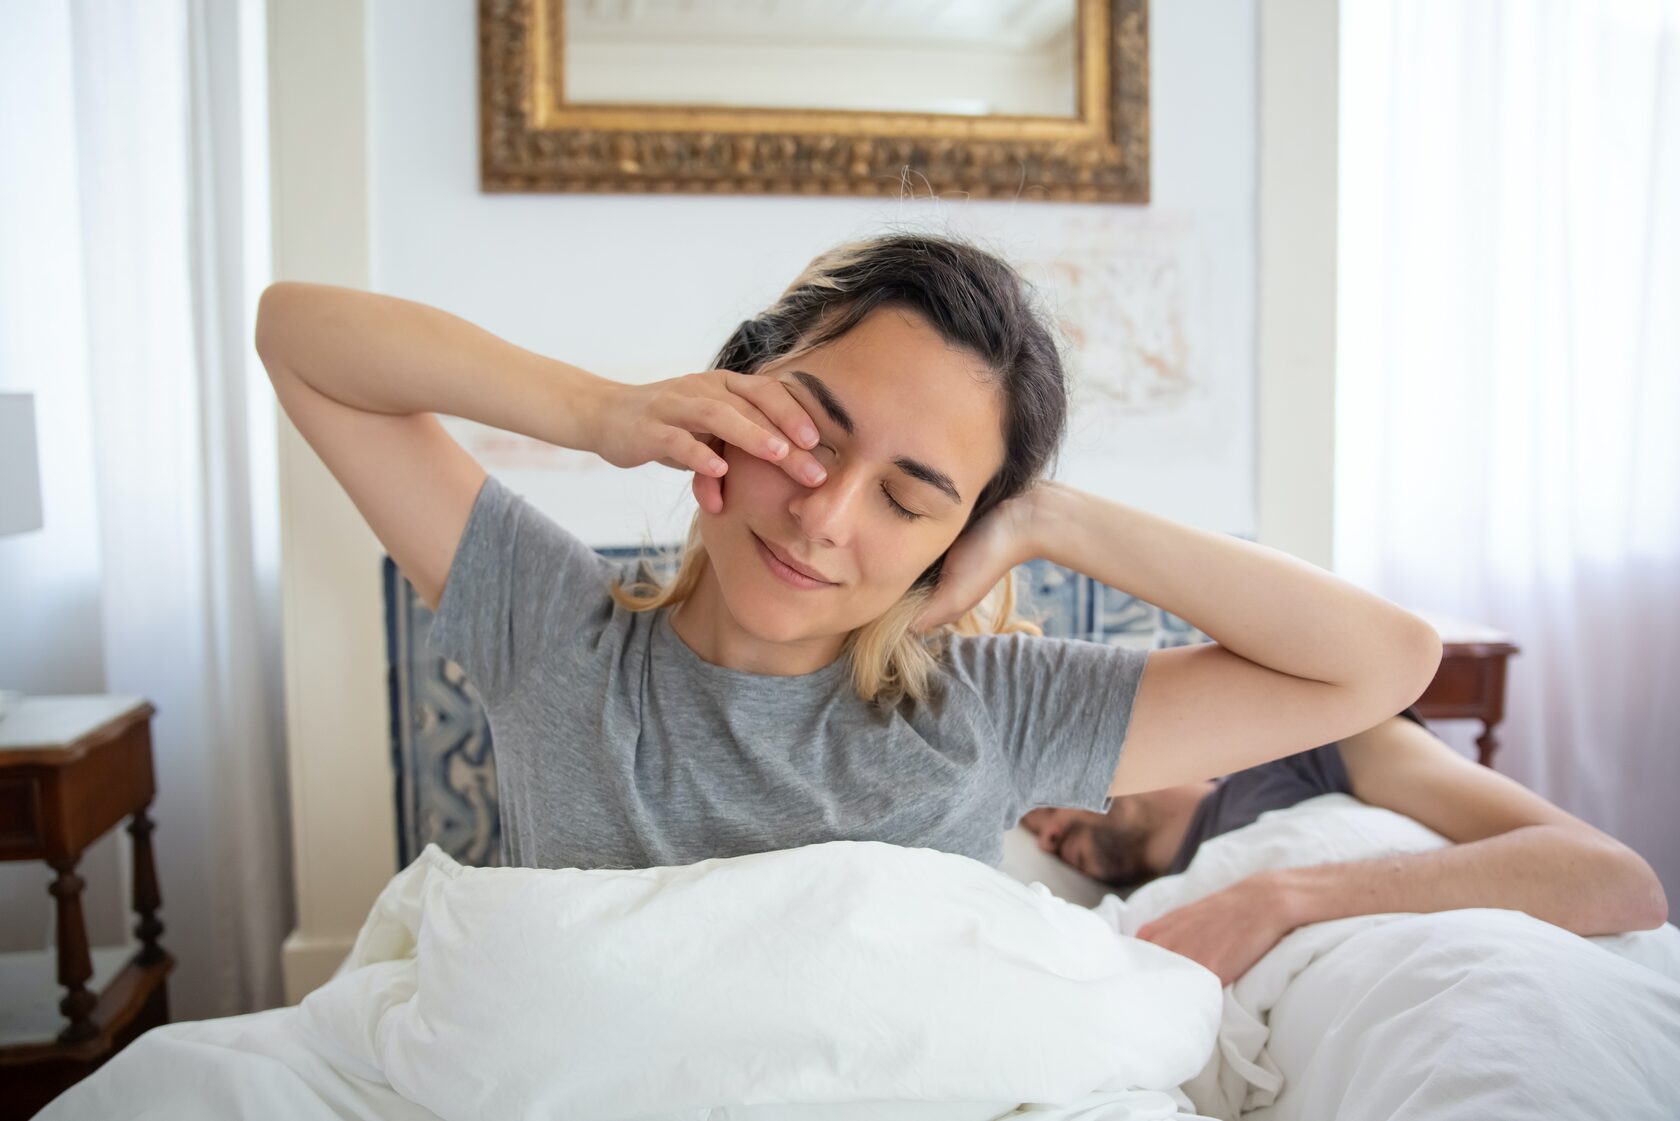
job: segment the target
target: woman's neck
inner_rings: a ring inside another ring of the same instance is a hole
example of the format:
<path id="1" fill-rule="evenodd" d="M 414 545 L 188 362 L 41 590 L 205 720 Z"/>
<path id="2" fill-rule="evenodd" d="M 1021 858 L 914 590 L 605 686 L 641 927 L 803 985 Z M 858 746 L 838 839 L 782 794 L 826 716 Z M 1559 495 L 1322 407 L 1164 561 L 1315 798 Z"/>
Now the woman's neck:
<path id="1" fill-rule="evenodd" d="M 691 596 L 672 611 L 669 622 L 676 635 L 703 660 L 732 670 L 770 676 L 794 676 L 814 672 L 833 662 L 844 651 L 845 635 L 821 636 L 787 642 L 768 641 L 745 630 L 730 612 L 711 568 L 708 564 Z"/>

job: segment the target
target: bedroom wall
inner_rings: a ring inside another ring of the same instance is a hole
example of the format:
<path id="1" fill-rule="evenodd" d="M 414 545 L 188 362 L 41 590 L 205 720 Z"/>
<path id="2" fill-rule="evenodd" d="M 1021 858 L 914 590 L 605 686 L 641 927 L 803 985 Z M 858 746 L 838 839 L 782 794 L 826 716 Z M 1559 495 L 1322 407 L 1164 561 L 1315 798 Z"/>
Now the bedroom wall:
<path id="1" fill-rule="evenodd" d="M 931 198 L 918 181 L 890 199 L 480 194 L 477 185 L 475 5 L 468 0 L 276 0 L 271 34 L 276 275 L 361 285 L 441 306 L 526 346 L 627 382 L 653 380 L 701 369 L 736 322 L 765 305 L 813 254 L 834 242 L 902 223 L 975 237 L 1015 260 L 1042 289 L 1070 341 L 1076 408 L 1059 478 L 1203 527 L 1248 535 L 1256 533 L 1257 108 L 1257 8 L 1251 1 L 1187 0 L 1151 4 L 1153 202 L 1148 208 Z M 288 705 L 300 926 L 287 945 L 287 991 L 296 1000 L 336 966 L 394 861 L 384 717 L 377 543 L 310 451 L 282 421 Z M 452 421 L 453 430 L 486 466 L 594 545 L 673 537 L 690 512 L 685 477 L 657 465 L 623 472 L 574 453 Z M 322 43 L 332 43 L 333 66 L 321 66 Z"/>

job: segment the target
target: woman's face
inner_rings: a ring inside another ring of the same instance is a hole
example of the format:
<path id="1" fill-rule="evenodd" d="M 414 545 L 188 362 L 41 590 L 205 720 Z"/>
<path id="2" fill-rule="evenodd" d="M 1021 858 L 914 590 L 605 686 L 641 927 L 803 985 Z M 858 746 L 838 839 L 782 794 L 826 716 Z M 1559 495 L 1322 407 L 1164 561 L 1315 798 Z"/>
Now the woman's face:
<path id="1" fill-rule="evenodd" d="M 949 347 L 918 314 L 897 308 L 877 308 L 839 339 L 804 354 L 768 365 L 758 375 L 779 380 L 814 422 L 820 438 L 811 452 L 828 474 L 814 487 L 795 481 L 779 466 L 729 444 L 724 447 L 723 506 L 719 514 L 700 513 L 702 537 L 730 612 L 746 630 L 769 642 L 845 634 L 881 616 L 956 539 L 981 489 L 1003 463 L 1002 406 L 977 357 Z M 791 587 L 766 560 L 759 542 L 826 579 L 818 588 Z"/>

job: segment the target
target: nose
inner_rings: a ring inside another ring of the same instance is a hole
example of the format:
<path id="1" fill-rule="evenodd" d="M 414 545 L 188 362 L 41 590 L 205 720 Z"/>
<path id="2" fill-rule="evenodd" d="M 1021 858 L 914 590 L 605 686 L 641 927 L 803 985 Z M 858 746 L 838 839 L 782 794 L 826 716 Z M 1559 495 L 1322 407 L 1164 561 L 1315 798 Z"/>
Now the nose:
<path id="1" fill-rule="evenodd" d="M 799 488 L 788 506 L 808 539 L 841 548 L 847 544 L 861 511 L 859 504 L 868 499 L 869 481 L 863 472 L 851 472 L 840 469 L 835 465 L 824 465 L 829 473 L 823 482 L 814 486 L 796 484 Z"/>

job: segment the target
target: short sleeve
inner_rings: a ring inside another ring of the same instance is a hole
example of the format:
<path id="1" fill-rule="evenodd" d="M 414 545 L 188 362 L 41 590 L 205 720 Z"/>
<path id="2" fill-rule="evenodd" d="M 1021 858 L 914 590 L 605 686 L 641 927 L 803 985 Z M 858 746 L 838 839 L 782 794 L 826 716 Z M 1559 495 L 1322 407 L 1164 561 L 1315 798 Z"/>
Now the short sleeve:
<path id="1" fill-rule="evenodd" d="M 949 652 L 953 673 L 969 682 L 996 730 L 1004 759 L 1015 779 L 1024 810 L 1040 806 L 1060 806 L 1107 812 L 1111 799 L 1107 795 L 1121 755 L 1138 688 L 1150 651 L 1083 640 L 1015 633 L 1003 635 L 951 636 Z"/>
<path id="2" fill-rule="evenodd" d="M 612 563 L 491 475 L 487 475 L 463 529 L 427 640 L 433 650 L 458 664 L 486 702 L 501 698 L 523 681 L 529 670 L 562 645 L 569 644 L 610 616 L 612 603 L 609 587 L 616 570 Z"/>
<path id="3" fill-rule="evenodd" d="M 1278 773 L 1286 772 L 1300 788 L 1299 800 L 1327 793 L 1352 793 L 1351 783 L 1338 743 L 1332 743 L 1260 764 L 1251 770 L 1259 772 L 1264 768 L 1275 768 Z"/>

